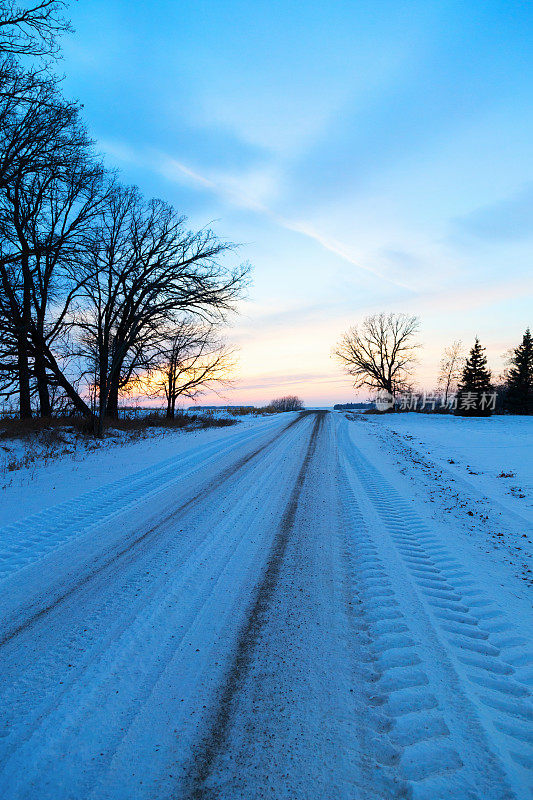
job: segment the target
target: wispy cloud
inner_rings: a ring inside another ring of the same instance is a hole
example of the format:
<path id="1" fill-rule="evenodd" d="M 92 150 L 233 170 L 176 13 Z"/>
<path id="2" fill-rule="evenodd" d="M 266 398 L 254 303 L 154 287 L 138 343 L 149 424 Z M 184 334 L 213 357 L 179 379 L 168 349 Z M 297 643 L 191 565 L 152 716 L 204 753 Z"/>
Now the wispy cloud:
<path id="1" fill-rule="evenodd" d="M 401 281 L 373 267 L 363 263 L 352 254 L 349 249 L 340 242 L 320 232 L 309 222 L 293 219 L 276 212 L 262 201 L 255 198 L 240 188 L 239 181 L 234 178 L 230 180 L 223 177 L 214 179 L 191 169 L 185 164 L 173 158 L 166 156 L 159 159 L 158 169 L 166 179 L 182 179 L 191 180 L 202 187 L 211 191 L 219 197 L 237 207 L 247 209 L 263 215 L 285 229 L 301 235 L 312 240 L 328 251 L 361 270 L 371 274 L 380 279 L 397 286 L 409 290 L 413 289 Z"/>

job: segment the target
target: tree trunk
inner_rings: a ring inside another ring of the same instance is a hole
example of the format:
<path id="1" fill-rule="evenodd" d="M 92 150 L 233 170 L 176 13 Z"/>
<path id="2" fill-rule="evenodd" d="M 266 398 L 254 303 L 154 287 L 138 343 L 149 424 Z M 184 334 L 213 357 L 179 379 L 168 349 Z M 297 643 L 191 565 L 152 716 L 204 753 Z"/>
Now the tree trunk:
<path id="1" fill-rule="evenodd" d="M 167 419 L 172 419 L 174 415 L 172 405 L 171 396 L 169 395 L 167 399 L 167 403 L 166 416 Z"/>
<path id="2" fill-rule="evenodd" d="M 31 304 L 29 286 L 26 274 L 28 270 L 28 259 L 26 254 L 24 254 L 22 260 L 24 280 L 23 287 L 23 299 L 22 312 L 19 329 L 17 333 L 18 366 L 19 376 L 19 410 L 21 419 L 32 419 L 30 383 L 30 375 L 28 345 L 28 337 L 31 320 Z"/>
<path id="3" fill-rule="evenodd" d="M 50 417 L 52 412 L 50 400 L 48 384 L 45 365 L 41 354 L 37 354 L 35 358 L 35 372 L 39 397 L 40 413 L 40 417 Z"/>
<path id="4" fill-rule="evenodd" d="M 92 418 L 93 416 L 90 408 L 80 396 L 75 389 L 65 377 L 57 365 L 56 368 L 51 368 L 58 383 L 72 402 L 74 408 L 85 416 Z"/>
<path id="5" fill-rule="evenodd" d="M 100 363 L 98 393 L 98 416 L 96 421 L 95 419 L 95 433 L 98 437 L 102 438 L 104 434 L 104 429 L 107 412 L 109 392 L 108 393 L 107 372 L 107 358 L 103 358 Z"/>
<path id="6" fill-rule="evenodd" d="M 96 426 L 96 434 L 99 438 L 103 438 L 104 432 L 105 422 L 107 405 L 105 399 L 101 399 L 99 406 L 99 412 Z"/>
<path id="7" fill-rule="evenodd" d="M 28 354 L 27 339 L 24 333 L 20 332 L 17 338 L 17 357 L 19 388 L 19 413 L 20 419 L 32 419 L 30 386 L 30 375 Z"/>
<path id="8" fill-rule="evenodd" d="M 43 337 L 36 331 L 35 327 L 32 328 L 32 339 L 35 349 L 41 352 L 44 361 L 47 367 L 53 375 L 58 384 L 65 392 L 71 401 L 75 409 L 89 418 L 93 417 L 92 411 L 65 376 L 51 351 Z"/>
<path id="9" fill-rule="evenodd" d="M 117 373 L 116 377 L 112 378 L 110 382 L 110 386 L 107 400 L 106 417 L 113 419 L 118 419 L 118 409 L 119 387 L 119 377 L 120 373 Z"/>
<path id="10" fill-rule="evenodd" d="M 174 373 L 173 368 L 171 363 L 168 369 L 167 378 L 168 382 L 167 391 L 167 410 L 166 415 L 167 419 L 174 419 L 174 382 Z"/>

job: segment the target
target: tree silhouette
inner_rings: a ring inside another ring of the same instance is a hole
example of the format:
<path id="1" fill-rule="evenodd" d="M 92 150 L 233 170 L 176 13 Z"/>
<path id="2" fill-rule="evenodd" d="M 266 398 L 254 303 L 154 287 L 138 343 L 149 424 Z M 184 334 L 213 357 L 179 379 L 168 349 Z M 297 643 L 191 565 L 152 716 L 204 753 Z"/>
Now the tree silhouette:
<path id="1" fill-rule="evenodd" d="M 166 398 L 166 417 L 172 419 L 175 415 L 176 402 L 180 398 L 194 399 L 209 389 L 230 384 L 230 373 L 234 367 L 233 352 L 218 336 L 217 326 L 210 324 L 199 324 L 195 320 L 185 320 L 178 323 L 166 336 L 161 345 L 160 361 L 156 366 L 156 376 L 149 396 Z"/>
<path id="2" fill-rule="evenodd" d="M 477 337 L 464 366 L 458 393 L 456 413 L 461 416 L 490 416 L 492 409 L 492 392 L 491 373 L 487 365 L 485 350 L 481 345 Z"/>
<path id="3" fill-rule="evenodd" d="M 533 338 L 528 327 L 523 336 L 522 342 L 513 352 L 507 379 L 507 402 L 509 409 L 515 413 L 528 414 L 533 414 Z"/>
<path id="4" fill-rule="evenodd" d="M 65 6 L 64 0 L 36 0 L 28 7 L 22 7 L 12 0 L 0 0 L 0 53 L 4 54 L 40 57 L 45 56 L 57 56 L 59 48 L 58 38 L 60 34 L 71 30 L 70 22 L 62 16 Z"/>
<path id="5" fill-rule="evenodd" d="M 403 314 L 381 313 L 365 318 L 359 326 L 354 326 L 343 334 L 334 351 L 345 372 L 354 379 L 354 386 L 360 388 L 364 386 L 377 391 L 384 391 L 393 396 L 409 388 L 413 369 L 416 363 L 416 352 L 418 345 L 414 340 L 419 327 L 418 317 Z"/>
<path id="6" fill-rule="evenodd" d="M 273 410 L 280 412 L 295 411 L 299 411 L 303 409 L 303 403 L 301 399 L 295 396 L 284 396 L 286 397 L 277 398 L 271 401 L 269 405 Z"/>

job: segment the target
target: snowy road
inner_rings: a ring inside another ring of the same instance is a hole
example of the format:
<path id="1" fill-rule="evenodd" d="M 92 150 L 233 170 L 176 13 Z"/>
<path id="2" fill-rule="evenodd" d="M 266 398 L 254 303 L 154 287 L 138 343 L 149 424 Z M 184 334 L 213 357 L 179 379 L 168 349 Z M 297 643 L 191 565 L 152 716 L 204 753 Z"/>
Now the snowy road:
<path id="1" fill-rule="evenodd" d="M 424 798 L 428 800 L 520 800 L 531 797 L 533 656 L 522 584 L 511 585 L 469 554 L 455 528 L 434 526 L 423 504 L 403 493 L 393 473 L 369 456 L 369 434 L 340 413 L 312 412 L 268 421 L 191 449 L 133 475 L 5 527 L 0 532 L 0 662 L 0 796 L 9 800 L 165 800 L 185 798 L 299 800 Z"/>

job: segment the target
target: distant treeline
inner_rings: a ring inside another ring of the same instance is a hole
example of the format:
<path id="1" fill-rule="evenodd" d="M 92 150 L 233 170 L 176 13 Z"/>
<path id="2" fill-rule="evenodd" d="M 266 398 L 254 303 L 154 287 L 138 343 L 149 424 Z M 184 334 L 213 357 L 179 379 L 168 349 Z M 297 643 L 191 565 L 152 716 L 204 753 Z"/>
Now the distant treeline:
<path id="1" fill-rule="evenodd" d="M 365 403 L 354 403 L 334 404 L 334 410 L 364 410 L 373 407 L 374 403 Z"/>
<path id="2" fill-rule="evenodd" d="M 402 314 L 382 313 L 365 318 L 360 325 L 353 326 L 342 336 L 334 352 L 347 374 L 352 377 L 356 388 L 368 387 L 378 398 L 376 405 L 378 410 L 389 411 L 396 410 L 453 413 L 463 416 L 489 416 L 492 412 L 523 414 L 533 414 L 533 338 L 528 327 L 524 333 L 521 342 L 505 354 L 505 368 L 503 374 L 496 379 L 488 366 L 484 348 L 477 337 L 467 356 L 461 341 L 457 340 L 444 350 L 436 388 L 433 392 L 419 392 L 414 385 L 414 371 L 417 364 L 417 350 L 421 345 L 417 339 L 420 323 L 419 318 Z M 349 404 L 334 408 L 347 408 Z M 350 404 L 354 409 L 359 404 Z"/>

